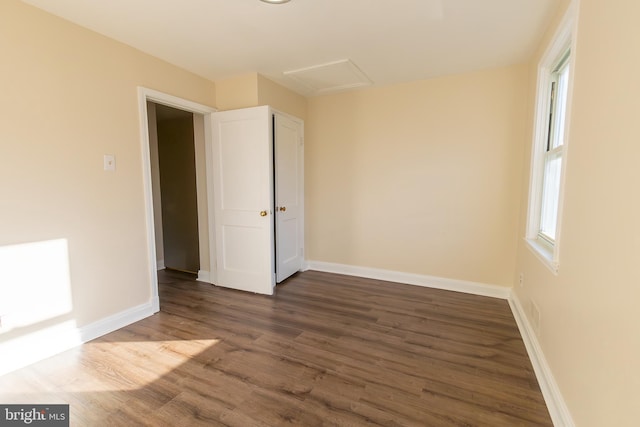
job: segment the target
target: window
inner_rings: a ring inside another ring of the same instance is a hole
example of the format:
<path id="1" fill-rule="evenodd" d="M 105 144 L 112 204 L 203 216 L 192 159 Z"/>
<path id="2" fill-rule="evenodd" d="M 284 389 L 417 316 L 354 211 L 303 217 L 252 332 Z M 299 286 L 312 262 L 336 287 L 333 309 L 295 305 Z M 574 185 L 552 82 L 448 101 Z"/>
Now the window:
<path id="1" fill-rule="evenodd" d="M 533 252 L 556 274 L 558 270 L 558 252 L 560 233 L 560 219 L 563 189 L 563 171 L 566 159 L 569 114 L 571 97 L 570 82 L 572 57 L 570 48 L 572 27 L 571 13 L 568 13 L 551 45 L 543 57 L 539 66 L 534 139 L 533 143 L 529 208 L 526 240 Z"/>
<path id="2" fill-rule="evenodd" d="M 544 168 L 538 236 L 550 245 L 554 245 L 556 239 L 558 210 L 560 191 L 560 180 L 562 169 L 562 163 L 564 147 L 565 123 L 569 73 L 569 53 L 568 51 L 551 76 L 549 104 L 549 123 L 544 153 Z"/>

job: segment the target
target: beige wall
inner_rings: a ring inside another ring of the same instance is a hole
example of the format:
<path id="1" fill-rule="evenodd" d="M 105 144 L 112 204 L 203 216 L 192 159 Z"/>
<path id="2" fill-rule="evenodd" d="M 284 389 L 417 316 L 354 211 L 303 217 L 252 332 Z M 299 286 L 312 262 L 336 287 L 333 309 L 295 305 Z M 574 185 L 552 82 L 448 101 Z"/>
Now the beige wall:
<path id="1" fill-rule="evenodd" d="M 258 74 L 257 76 L 258 86 L 258 105 L 269 105 L 282 112 L 292 115 L 306 121 L 307 115 L 307 105 L 308 103 L 306 98 Z"/>
<path id="2" fill-rule="evenodd" d="M 216 107 L 222 111 L 251 107 L 260 105 L 258 101 L 258 73 L 250 73 L 226 79 L 215 81 L 216 87 Z"/>
<path id="3" fill-rule="evenodd" d="M 640 57 L 638 53 L 640 2 L 627 0 L 581 0 L 580 5 L 573 100 L 567 168 L 559 274 L 555 276 L 521 243 L 518 250 L 517 271 L 525 274 L 525 287 L 515 289 L 525 308 L 531 299 L 538 305 L 541 315 L 539 342 L 577 426 L 636 426 L 640 417 L 640 312 L 637 307 L 640 296 L 640 271 L 637 266 L 640 255 L 640 201 L 638 194 L 640 171 L 637 161 L 640 157 L 640 85 Z M 525 224 L 523 213 L 519 236 L 524 237 Z M 525 181 L 528 177 L 529 156 L 525 161 Z M 526 206 L 526 190 L 521 203 Z"/>
<path id="4" fill-rule="evenodd" d="M 263 105 L 268 105 L 278 110 L 304 120 L 306 119 L 307 111 L 307 99 L 300 95 L 276 83 L 257 73 L 249 73 L 240 76 L 216 81 L 216 107 L 221 111 L 258 106 Z"/>
<path id="5" fill-rule="evenodd" d="M 508 286 L 512 285 L 516 242 L 524 129 L 527 70 L 523 65 L 468 74 L 313 98 L 309 99 L 305 153 L 306 227 L 306 254 L 310 260 L 377 268 Z"/>
<path id="6" fill-rule="evenodd" d="M 0 111 L 0 246 L 57 239 L 68 239 L 73 318 L 80 327 L 150 300 L 150 279 L 148 269 L 140 132 L 137 91 L 139 85 L 212 106 L 215 100 L 215 87 L 212 83 L 152 57 L 14 0 L 3 0 L 0 4 L 0 43 L 2 94 Z M 103 154 L 116 155 L 117 171 L 110 173 L 103 171 Z"/>

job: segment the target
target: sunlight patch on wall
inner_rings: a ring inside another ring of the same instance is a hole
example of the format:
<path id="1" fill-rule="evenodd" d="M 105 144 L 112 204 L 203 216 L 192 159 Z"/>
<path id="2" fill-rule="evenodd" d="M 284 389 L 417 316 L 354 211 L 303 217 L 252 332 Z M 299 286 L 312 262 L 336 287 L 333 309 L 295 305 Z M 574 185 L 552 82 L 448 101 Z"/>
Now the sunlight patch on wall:
<path id="1" fill-rule="evenodd" d="M 66 238 L 46 241 L 0 247 L 0 335 L 13 329 L 25 327 L 49 320 L 71 312 L 72 306 L 69 266 L 68 244 Z"/>
<path id="2" fill-rule="evenodd" d="M 25 366 L 68 349 L 81 343 L 75 320 L 72 316 L 72 301 L 69 265 L 68 243 L 65 238 L 45 241 L 5 246 L 0 247 L 0 375 Z"/>

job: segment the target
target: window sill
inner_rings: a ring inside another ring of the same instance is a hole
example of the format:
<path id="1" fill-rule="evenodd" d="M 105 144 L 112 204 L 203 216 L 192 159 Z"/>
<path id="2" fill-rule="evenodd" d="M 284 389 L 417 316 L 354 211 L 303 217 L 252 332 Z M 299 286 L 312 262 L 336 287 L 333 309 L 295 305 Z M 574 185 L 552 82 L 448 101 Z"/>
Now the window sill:
<path id="1" fill-rule="evenodd" d="M 536 239 L 525 238 L 526 245 L 532 252 L 554 275 L 558 275 L 559 266 L 558 262 L 554 258 L 554 249 L 548 246 Z"/>

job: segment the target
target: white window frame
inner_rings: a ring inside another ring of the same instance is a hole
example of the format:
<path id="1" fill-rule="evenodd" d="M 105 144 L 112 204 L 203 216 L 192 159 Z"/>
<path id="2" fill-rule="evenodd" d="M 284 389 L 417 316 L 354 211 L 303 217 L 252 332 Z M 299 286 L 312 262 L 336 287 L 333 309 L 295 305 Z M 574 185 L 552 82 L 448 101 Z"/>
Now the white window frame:
<path id="1" fill-rule="evenodd" d="M 575 7 L 573 2 L 569 7 L 554 36 L 538 65 L 538 72 L 531 161 L 531 173 L 529 189 L 529 200 L 525 241 L 530 250 L 556 275 L 559 270 L 559 258 L 561 238 L 563 202 L 568 150 L 573 86 L 575 66 L 575 34 L 576 30 Z M 570 50 L 569 63 L 569 77 L 564 124 L 564 143 L 562 149 L 562 160 L 555 240 L 544 239 L 540 234 L 540 226 L 545 164 L 546 147 L 548 142 L 550 109 L 550 94 L 553 75 L 566 52 Z"/>

